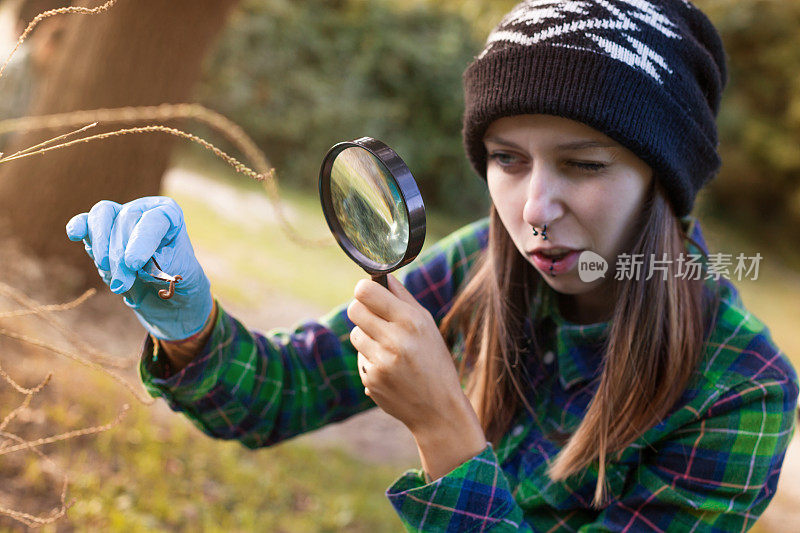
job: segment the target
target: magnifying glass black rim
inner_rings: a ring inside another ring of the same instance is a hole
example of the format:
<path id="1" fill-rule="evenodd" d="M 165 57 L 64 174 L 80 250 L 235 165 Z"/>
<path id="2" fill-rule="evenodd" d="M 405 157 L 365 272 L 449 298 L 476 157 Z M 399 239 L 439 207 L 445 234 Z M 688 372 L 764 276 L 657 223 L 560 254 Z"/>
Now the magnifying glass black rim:
<path id="1" fill-rule="evenodd" d="M 414 259 L 420 252 L 424 241 L 426 229 L 425 209 L 420 192 L 410 171 L 398 154 L 383 142 L 369 136 L 336 144 L 328 151 L 323 160 L 319 181 L 319 191 L 325 218 L 336 240 L 348 256 L 371 275 L 387 274 L 400 268 Z M 409 225 L 409 234 L 407 246 L 403 258 L 392 264 L 379 263 L 366 256 L 355 247 L 347 236 L 336 217 L 331 197 L 330 184 L 331 173 L 334 160 L 344 149 L 355 147 L 367 150 L 380 161 L 395 181 L 403 201 Z"/>

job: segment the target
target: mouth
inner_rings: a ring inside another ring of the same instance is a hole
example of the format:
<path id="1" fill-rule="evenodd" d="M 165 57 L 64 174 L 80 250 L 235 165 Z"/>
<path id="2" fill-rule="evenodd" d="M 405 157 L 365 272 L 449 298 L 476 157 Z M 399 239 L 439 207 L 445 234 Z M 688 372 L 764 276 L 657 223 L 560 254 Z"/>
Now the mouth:
<path id="1" fill-rule="evenodd" d="M 570 270 L 577 264 L 578 256 L 584 250 L 580 250 L 565 248 L 540 248 L 528 253 L 528 255 L 535 266 L 544 273 L 549 273 L 553 275 L 566 273 Z"/>

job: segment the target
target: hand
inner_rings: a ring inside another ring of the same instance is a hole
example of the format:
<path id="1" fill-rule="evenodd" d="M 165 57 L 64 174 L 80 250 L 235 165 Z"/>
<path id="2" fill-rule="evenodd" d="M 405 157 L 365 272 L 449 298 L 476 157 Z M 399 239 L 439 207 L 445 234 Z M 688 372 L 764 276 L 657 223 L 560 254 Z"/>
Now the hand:
<path id="1" fill-rule="evenodd" d="M 175 201 L 169 198 L 156 196 L 140 198 L 123 205 L 107 200 L 98 202 L 88 213 L 78 214 L 69 221 L 66 227 L 67 236 L 74 241 L 83 240 L 88 254 L 93 259 L 101 277 L 114 293 L 124 295 L 124 302 L 133 309 L 143 326 L 155 337 L 166 340 L 180 340 L 191 336 L 202 329 L 212 309 L 213 300 L 208 279 L 196 259 L 186 230 L 182 211 Z M 175 295 L 167 301 L 157 295 L 158 290 L 166 287 L 167 283 L 156 279 L 140 269 L 153 257 L 168 274 L 182 276 L 182 280 L 175 285 Z"/>
<path id="2" fill-rule="evenodd" d="M 423 308 L 396 278 L 389 275 L 389 290 L 370 280 L 359 280 L 354 291 L 355 298 L 347 310 L 348 317 L 357 326 L 351 331 L 350 340 L 358 352 L 358 369 L 367 394 L 385 411 L 402 422 L 417 436 L 453 427 L 453 421 L 473 420 L 477 424 L 477 418 L 461 388 L 455 364 L 431 314 Z"/>

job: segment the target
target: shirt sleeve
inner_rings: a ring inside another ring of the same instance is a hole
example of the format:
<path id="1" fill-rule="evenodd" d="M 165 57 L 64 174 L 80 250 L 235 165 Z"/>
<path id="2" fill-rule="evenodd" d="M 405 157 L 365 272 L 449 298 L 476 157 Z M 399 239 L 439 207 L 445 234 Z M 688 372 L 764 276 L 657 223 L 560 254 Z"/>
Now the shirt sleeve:
<path id="1" fill-rule="evenodd" d="M 318 321 L 306 321 L 291 329 L 276 329 L 264 334 L 249 330 L 220 306 L 216 322 L 208 341 L 199 354 L 182 370 L 172 375 L 167 374 L 163 356 L 154 358 L 152 339 L 146 340 L 140 366 L 140 375 L 147 390 L 153 397 L 164 397 L 171 409 L 183 413 L 204 432 L 216 438 L 240 440 L 245 446 L 252 448 L 270 445 L 376 406 L 375 402 L 364 393 L 364 388 L 357 371 L 357 354 L 349 340 L 349 332 L 353 325 L 346 316 L 346 305 L 342 305 Z"/>
<path id="2" fill-rule="evenodd" d="M 744 531 L 751 527 L 764 510 L 775 493 L 784 456 L 794 430 L 798 396 L 797 385 L 791 381 L 747 381 L 719 395 L 702 418 L 674 432 L 648 456 L 653 459 L 637 467 L 629 490 L 601 512 L 596 521 L 580 528 L 579 532 L 617 531 Z"/>
<path id="3" fill-rule="evenodd" d="M 797 385 L 791 382 L 746 382 L 717 397 L 703 418 L 683 428 L 651 452 L 652 460 L 639 466 L 633 474 L 631 487 L 603 510 L 593 522 L 580 527 L 579 532 L 613 531 L 743 531 L 751 527 L 764 510 L 774 494 L 785 452 L 794 430 L 797 405 Z M 386 494 L 408 531 L 537 531 L 536 524 L 526 521 L 524 511 L 514 499 L 512 489 L 490 444 L 483 451 L 434 482 L 427 482 L 421 469 L 409 470 L 386 490 Z"/>
<path id="4" fill-rule="evenodd" d="M 532 531 L 531 526 L 523 520 L 524 513 L 513 497 L 511 487 L 500 466 L 498 458 L 491 444 L 487 443 L 483 451 L 463 463 L 446 475 L 430 483 L 425 479 L 424 472 L 419 469 L 408 470 L 386 490 L 386 495 L 398 514 L 407 531 L 457 531 L 466 533 L 481 531 L 503 532 Z"/>

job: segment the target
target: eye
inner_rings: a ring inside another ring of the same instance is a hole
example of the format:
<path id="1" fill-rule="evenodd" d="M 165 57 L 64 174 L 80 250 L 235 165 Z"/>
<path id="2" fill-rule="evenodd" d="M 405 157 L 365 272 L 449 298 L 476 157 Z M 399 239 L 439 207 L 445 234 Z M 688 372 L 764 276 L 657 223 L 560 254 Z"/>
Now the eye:
<path id="1" fill-rule="evenodd" d="M 508 171 L 521 164 L 521 158 L 514 154 L 500 151 L 495 151 L 488 154 L 488 159 L 497 163 L 502 168 Z"/>
<path id="2" fill-rule="evenodd" d="M 568 165 L 573 167 L 585 173 L 597 173 L 601 172 L 609 166 L 605 163 L 586 161 L 569 161 Z"/>

